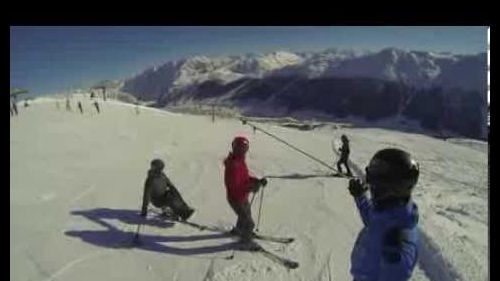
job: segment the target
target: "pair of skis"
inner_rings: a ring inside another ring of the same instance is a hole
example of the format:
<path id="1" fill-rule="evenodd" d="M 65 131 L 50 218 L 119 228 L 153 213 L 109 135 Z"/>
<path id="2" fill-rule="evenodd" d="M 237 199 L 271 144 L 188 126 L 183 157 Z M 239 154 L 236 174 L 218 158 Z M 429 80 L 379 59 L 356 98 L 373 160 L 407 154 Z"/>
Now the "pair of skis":
<path id="1" fill-rule="evenodd" d="M 289 269 L 293 269 L 298 268 L 299 264 L 298 262 L 291 260 L 281 256 L 279 256 L 269 251 L 264 248 L 259 244 L 254 241 L 251 241 L 252 245 L 252 249 L 248 250 L 251 252 L 258 252 L 262 254 L 267 258 Z"/>
<path id="2" fill-rule="evenodd" d="M 267 258 L 289 269 L 294 269 L 298 267 L 299 263 L 295 261 L 277 255 L 269 251 L 264 248 L 259 244 L 253 240 L 251 241 L 251 248 L 246 251 L 253 252 L 258 252 L 263 254 Z M 193 222 L 184 221 L 173 218 L 163 216 L 155 211 L 152 211 L 156 213 L 159 218 L 172 220 L 198 229 L 203 231 L 205 230 L 222 233 L 231 236 L 239 236 L 226 229 L 212 226 L 201 225 Z M 294 242 L 294 238 L 286 237 L 277 237 L 255 233 L 253 233 L 253 239 L 272 242 L 287 244 Z"/>

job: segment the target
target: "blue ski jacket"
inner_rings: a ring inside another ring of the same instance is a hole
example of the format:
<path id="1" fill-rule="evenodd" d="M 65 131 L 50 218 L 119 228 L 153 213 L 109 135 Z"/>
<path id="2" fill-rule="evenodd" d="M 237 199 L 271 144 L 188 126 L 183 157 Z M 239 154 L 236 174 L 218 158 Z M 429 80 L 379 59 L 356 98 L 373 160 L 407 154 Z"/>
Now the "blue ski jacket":
<path id="1" fill-rule="evenodd" d="M 404 281 L 409 280 L 417 261 L 418 253 L 418 234 L 417 230 L 418 216 L 418 209 L 416 204 L 411 200 L 404 204 L 380 210 L 374 207 L 373 202 L 364 194 L 355 198 L 355 201 L 364 225 L 358 236 L 351 254 L 351 273 L 355 281 Z"/>

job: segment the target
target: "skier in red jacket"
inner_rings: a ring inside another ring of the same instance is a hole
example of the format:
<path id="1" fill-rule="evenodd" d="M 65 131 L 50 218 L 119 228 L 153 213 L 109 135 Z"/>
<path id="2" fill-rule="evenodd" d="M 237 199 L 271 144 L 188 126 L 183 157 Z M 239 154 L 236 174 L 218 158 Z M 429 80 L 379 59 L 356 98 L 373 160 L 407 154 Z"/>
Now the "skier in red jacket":
<path id="1" fill-rule="evenodd" d="M 267 182 L 266 178 L 259 179 L 250 175 L 245 160 L 245 156 L 249 148 L 249 143 L 248 139 L 242 136 L 237 136 L 232 143 L 232 150 L 224 161 L 225 169 L 224 180 L 227 193 L 227 199 L 229 204 L 238 217 L 236 225 L 232 232 L 239 235 L 243 243 L 249 242 L 251 240 L 255 224 L 251 216 L 251 207 L 248 198 L 249 192 L 257 192 L 261 186 L 265 186 Z"/>

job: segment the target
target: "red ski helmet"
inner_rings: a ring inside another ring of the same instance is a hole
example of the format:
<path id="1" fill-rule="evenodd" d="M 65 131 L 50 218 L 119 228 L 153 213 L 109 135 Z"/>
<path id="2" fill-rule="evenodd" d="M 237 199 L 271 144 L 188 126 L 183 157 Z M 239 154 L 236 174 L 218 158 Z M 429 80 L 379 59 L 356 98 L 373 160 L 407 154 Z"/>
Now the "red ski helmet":
<path id="1" fill-rule="evenodd" d="M 232 148 L 234 153 L 244 153 L 248 151 L 249 147 L 249 142 L 247 138 L 243 136 L 238 136 L 234 138 L 232 144 Z"/>

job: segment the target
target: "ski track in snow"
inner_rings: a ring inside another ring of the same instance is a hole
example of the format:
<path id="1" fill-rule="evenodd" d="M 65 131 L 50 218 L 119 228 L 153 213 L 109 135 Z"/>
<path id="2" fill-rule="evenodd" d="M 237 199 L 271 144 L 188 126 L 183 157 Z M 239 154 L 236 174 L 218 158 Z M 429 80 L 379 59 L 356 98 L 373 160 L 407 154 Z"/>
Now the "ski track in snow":
<path id="1" fill-rule="evenodd" d="M 94 190 L 95 186 L 93 185 L 91 185 L 74 198 L 70 203 L 71 206 L 75 204 L 76 203 L 90 192 Z"/>
<path id="2" fill-rule="evenodd" d="M 54 273 L 49 277 L 42 281 L 53 281 L 57 279 L 57 277 L 61 275 L 70 269 L 74 266 L 88 260 L 94 259 L 100 256 L 107 254 L 105 251 L 99 251 L 99 252 L 86 255 L 80 258 L 74 260 L 68 263 L 62 267 Z"/>

